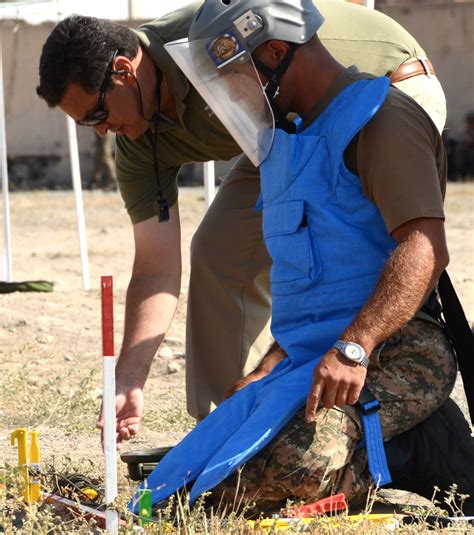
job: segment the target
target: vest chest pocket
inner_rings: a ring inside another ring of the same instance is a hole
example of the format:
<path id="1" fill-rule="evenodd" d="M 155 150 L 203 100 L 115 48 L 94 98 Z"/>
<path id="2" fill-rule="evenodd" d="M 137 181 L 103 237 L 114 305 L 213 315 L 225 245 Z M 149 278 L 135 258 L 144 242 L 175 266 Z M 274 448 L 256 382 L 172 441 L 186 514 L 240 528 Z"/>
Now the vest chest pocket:
<path id="1" fill-rule="evenodd" d="M 266 246 L 273 261 L 270 274 L 271 289 L 274 295 L 285 295 L 304 291 L 313 285 L 321 277 L 321 266 L 317 252 L 312 248 L 307 216 L 304 211 L 304 201 L 295 201 L 297 200 L 265 206 L 263 210 L 263 233 Z"/>

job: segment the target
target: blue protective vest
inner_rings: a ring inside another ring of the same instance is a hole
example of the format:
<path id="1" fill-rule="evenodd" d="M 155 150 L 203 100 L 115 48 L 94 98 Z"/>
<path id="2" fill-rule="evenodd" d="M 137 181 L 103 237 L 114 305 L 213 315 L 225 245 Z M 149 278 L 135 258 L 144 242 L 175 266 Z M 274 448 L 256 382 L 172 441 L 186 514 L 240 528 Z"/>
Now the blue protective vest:
<path id="1" fill-rule="evenodd" d="M 246 387 L 220 405 L 177 445 L 158 465 L 141 487 L 152 489 L 154 504 L 159 503 L 184 485 L 194 482 L 190 494 L 192 504 L 201 493 L 214 487 L 264 447 L 305 403 L 310 386 L 314 367 L 354 318 L 373 290 L 389 255 L 396 245 L 388 233 L 378 210 L 363 194 L 359 178 L 348 171 L 344 164 L 343 153 L 351 139 L 371 119 L 385 99 L 389 84 L 388 78 L 358 81 L 350 85 L 336 97 L 313 124 L 293 136 L 278 130 L 269 156 L 260 168 L 264 239 L 273 261 L 271 272 L 272 307 L 272 334 L 288 355 L 267 377 Z M 390 481 L 386 468 L 378 416 L 373 414 L 363 420 L 371 473 L 382 485 Z M 137 510 L 136 498 L 128 506 Z"/>

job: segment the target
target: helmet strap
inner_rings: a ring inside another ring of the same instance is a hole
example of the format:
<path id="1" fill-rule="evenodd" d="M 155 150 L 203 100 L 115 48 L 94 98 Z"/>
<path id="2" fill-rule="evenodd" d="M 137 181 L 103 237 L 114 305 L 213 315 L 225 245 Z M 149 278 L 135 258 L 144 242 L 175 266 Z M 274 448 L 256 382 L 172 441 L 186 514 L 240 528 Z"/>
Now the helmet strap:
<path id="1" fill-rule="evenodd" d="M 264 63 L 257 59 L 253 59 L 255 66 L 262 74 L 268 78 L 268 82 L 264 85 L 264 90 L 269 100 L 270 104 L 275 116 L 275 127 L 280 128 L 289 133 L 295 133 L 296 129 L 294 123 L 288 120 L 274 100 L 280 95 L 280 82 L 287 70 L 299 45 L 295 43 L 288 43 L 289 47 L 288 51 L 283 60 L 275 70 L 271 69 Z"/>

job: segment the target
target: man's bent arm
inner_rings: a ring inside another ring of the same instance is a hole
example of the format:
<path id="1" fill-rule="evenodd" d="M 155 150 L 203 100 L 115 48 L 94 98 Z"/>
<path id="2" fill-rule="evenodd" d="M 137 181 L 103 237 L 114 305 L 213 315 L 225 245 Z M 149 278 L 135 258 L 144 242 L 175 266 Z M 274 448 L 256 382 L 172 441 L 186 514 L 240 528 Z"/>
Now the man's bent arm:
<path id="1" fill-rule="evenodd" d="M 375 347 L 412 318 L 421 307 L 435 286 L 442 272 L 450 262 L 447 248 L 443 220 L 431 218 L 419 218 L 403 224 L 391 234 L 399 244 L 386 264 L 373 294 L 352 323 L 342 335 L 342 339 L 354 341 L 362 345 L 369 356 Z"/>
<path id="2" fill-rule="evenodd" d="M 170 210 L 170 221 L 161 224 L 156 217 L 134 225 L 135 255 L 132 275 L 127 292 L 125 314 L 124 338 L 116 369 L 116 403 L 118 443 L 137 433 L 143 410 L 143 389 L 155 354 L 169 327 L 175 312 L 179 294 L 181 273 L 180 234 L 179 212 L 177 202 Z"/>
<path id="3" fill-rule="evenodd" d="M 432 290 L 449 260 L 445 237 L 443 220 L 431 218 L 419 218 L 403 224 L 392 233 L 398 244 L 385 266 L 373 294 L 368 300 L 355 319 L 341 335 L 341 339 L 359 343 L 369 356 L 375 347 L 412 318 Z M 366 369 L 360 365 L 350 362 L 333 347 L 323 357 L 316 367 L 313 374 L 313 384 L 307 400 L 306 417 L 309 422 L 313 421 L 319 401 L 327 408 L 336 405 L 340 407 L 356 403 L 365 380 Z"/>

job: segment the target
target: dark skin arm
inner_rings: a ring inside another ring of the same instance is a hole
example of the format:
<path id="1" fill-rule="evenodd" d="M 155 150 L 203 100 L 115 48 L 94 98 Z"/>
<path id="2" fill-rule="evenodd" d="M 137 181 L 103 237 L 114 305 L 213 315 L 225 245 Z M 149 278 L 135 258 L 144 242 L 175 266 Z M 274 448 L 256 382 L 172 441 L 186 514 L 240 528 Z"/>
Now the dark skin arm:
<path id="1" fill-rule="evenodd" d="M 228 389 L 225 395 L 226 400 L 238 391 L 242 389 L 251 383 L 259 380 L 268 375 L 275 367 L 282 360 L 287 357 L 285 351 L 279 346 L 277 342 L 274 342 L 270 349 L 253 372 L 240 379 Z"/>
<path id="2" fill-rule="evenodd" d="M 369 356 L 375 347 L 412 318 L 431 292 L 449 261 L 443 219 L 421 218 L 407 222 L 396 229 L 392 234 L 398 245 L 388 260 L 372 295 L 354 320 L 341 335 L 341 339 L 359 343 Z M 349 361 L 336 348 L 331 348 L 322 358 L 313 371 L 313 383 L 307 399 L 306 412 L 306 419 L 309 423 L 314 421 L 318 403 L 327 408 L 356 404 L 366 378 L 367 370 L 360 365 Z"/>
<path id="3" fill-rule="evenodd" d="M 359 343 L 369 356 L 375 347 L 412 318 L 422 305 L 432 290 L 449 260 L 444 230 L 444 222 L 439 219 L 423 218 L 410 221 L 396 229 L 392 235 L 399 244 L 388 261 L 373 294 L 355 319 L 341 335 L 341 339 Z M 334 406 L 343 407 L 357 402 L 368 371 L 359 364 L 353 363 L 332 347 L 322 358 L 313 371 L 313 384 L 307 399 L 306 418 L 308 422 L 312 422 L 319 403 L 328 409 Z M 227 398 L 249 384 L 268 375 L 279 362 L 288 355 L 275 342 L 265 357 L 254 371 L 234 384 L 227 392 Z"/>

